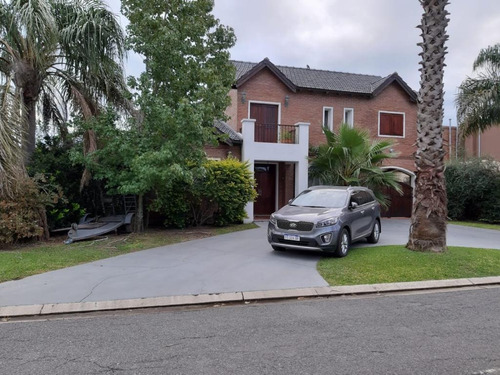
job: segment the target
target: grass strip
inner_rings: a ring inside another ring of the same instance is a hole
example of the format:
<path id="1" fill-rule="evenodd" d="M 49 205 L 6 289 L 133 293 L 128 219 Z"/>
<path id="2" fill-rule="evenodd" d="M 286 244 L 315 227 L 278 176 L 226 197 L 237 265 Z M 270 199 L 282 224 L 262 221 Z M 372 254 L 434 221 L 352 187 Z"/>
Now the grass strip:
<path id="1" fill-rule="evenodd" d="M 493 224 L 481 222 L 477 222 L 457 221 L 449 221 L 448 223 L 450 224 L 466 226 L 472 227 L 485 229 L 500 230 L 500 225 L 498 224 Z"/>
<path id="2" fill-rule="evenodd" d="M 457 247 L 449 247 L 447 252 L 438 254 L 411 251 L 400 245 L 394 246 L 383 246 L 351 249 L 348 256 L 344 258 L 324 258 L 318 262 L 317 268 L 322 277 L 331 285 L 351 285 L 384 283 L 449 279 L 494 276 L 500 276 L 500 250 Z"/>

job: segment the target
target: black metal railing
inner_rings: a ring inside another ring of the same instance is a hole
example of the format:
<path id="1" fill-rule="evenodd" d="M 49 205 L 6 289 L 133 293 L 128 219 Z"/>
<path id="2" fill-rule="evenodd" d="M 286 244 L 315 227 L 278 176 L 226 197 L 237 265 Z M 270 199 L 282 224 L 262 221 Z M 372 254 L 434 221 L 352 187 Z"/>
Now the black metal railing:
<path id="1" fill-rule="evenodd" d="M 267 124 L 259 123 L 255 123 L 255 142 L 277 143 L 281 143 L 298 144 L 298 127 L 295 125 Z"/>

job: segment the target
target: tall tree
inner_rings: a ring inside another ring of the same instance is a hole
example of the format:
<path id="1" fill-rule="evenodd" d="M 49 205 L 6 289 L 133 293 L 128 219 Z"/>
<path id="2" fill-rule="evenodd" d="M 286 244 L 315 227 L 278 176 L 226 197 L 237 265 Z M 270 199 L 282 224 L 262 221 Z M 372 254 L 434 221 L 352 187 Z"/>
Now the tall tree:
<path id="1" fill-rule="evenodd" d="M 382 163 L 385 159 L 392 159 L 395 155 L 387 152 L 393 143 L 386 141 L 372 142 L 368 132 L 343 124 L 336 135 L 327 128 L 323 129 L 327 142 L 313 149 L 309 171 L 310 176 L 318 179 L 324 185 L 349 185 L 366 186 L 373 190 L 377 198 L 386 207 L 389 203 L 382 191 L 382 187 L 391 187 L 401 193 L 401 188 L 394 172 L 386 172 L 381 169 Z"/>
<path id="2" fill-rule="evenodd" d="M 481 50 L 473 65 L 474 72 L 478 73 L 477 77 L 465 79 L 459 87 L 459 91 L 456 100 L 458 120 L 462 136 L 467 136 L 478 132 L 482 132 L 492 126 L 498 126 L 500 123 L 500 43 Z"/>
<path id="3" fill-rule="evenodd" d="M 26 110 L 27 131 L 22 142 L 27 162 L 34 151 L 37 125 L 37 113 L 41 113 L 46 121 L 55 124 L 64 136 L 65 130 L 65 121 L 68 115 L 66 103 L 70 102 L 77 111 L 87 117 L 97 114 L 99 105 L 106 99 L 119 104 L 126 104 L 123 94 L 126 87 L 122 72 L 121 61 L 124 55 L 124 34 L 116 18 L 101 0 L 0 0 L 0 85 L 11 79 L 16 88 L 15 92 Z M 11 118 L 15 117 L 15 113 L 10 113 Z"/>
<path id="4" fill-rule="evenodd" d="M 228 92 L 234 79 L 234 67 L 229 61 L 229 48 L 234 45 L 235 37 L 231 28 L 221 25 L 212 13 L 214 2 L 210 0 L 122 0 L 122 13 L 131 21 L 127 27 L 129 47 L 144 57 L 145 70 L 140 77 L 130 79 L 131 86 L 136 92 L 136 102 L 141 114 L 126 132 L 115 128 L 114 132 L 119 138 L 110 139 L 108 148 L 101 150 L 101 154 L 115 150 L 125 150 L 121 165 L 105 167 L 106 159 L 100 158 L 99 176 L 107 180 L 108 186 L 116 188 L 121 193 L 138 195 L 138 231 L 142 228 L 142 204 L 144 195 L 149 192 L 160 194 L 175 182 L 193 183 L 195 175 L 203 172 L 202 162 L 205 156 L 203 149 L 204 144 L 212 138 L 214 119 L 223 119 L 225 110 L 229 104 Z M 116 139 L 121 139 L 120 144 L 116 145 Z"/>
<path id="5" fill-rule="evenodd" d="M 443 111 L 443 90 L 444 60 L 446 52 L 445 42 L 449 38 L 445 31 L 448 24 L 447 0 L 419 0 L 424 10 L 420 27 L 423 41 L 419 44 L 422 49 L 420 88 L 418 96 L 417 125 L 417 150 L 415 155 L 416 175 L 416 182 L 409 237 L 407 247 L 412 250 L 423 251 L 442 252 L 446 250 L 447 201 L 444 174 L 445 165 L 444 160 L 445 151 L 443 147 L 442 127 Z"/>

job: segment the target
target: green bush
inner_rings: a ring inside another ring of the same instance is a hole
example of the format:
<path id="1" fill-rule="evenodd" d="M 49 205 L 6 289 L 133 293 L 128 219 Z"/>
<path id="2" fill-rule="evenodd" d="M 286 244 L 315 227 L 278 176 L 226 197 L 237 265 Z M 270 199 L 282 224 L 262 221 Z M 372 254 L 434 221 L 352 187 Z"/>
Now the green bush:
<path id="1" fill-rule="evenodd" d="M 12 198 L 4 198 L 0 200 L 0 243 L 13 243 L 37 237 L 41 237 L 44 233 L 45 213 L 43 200 L 36 184 L 32 179 L 27 178 L 23 181 L 19 182 L 18 186 Z"/>
<path id="2" fill-rule="evenodd" d="M 212 218 L 215 225 L 220 226 L 241 222 L 246 217 L 245 206 L 249 201 L 253 201 L 256 197 L 256 193 L 254 189 L 254 181 L 247 163 L 241 162 L 234 158 L 230 158 L 219 161 L 206 161 L 205 166 L 207 172 L 203 183 L 196 186 L 196 195 L 201 197 L 201 202 L 200 209 L 204 210 L 212 208 L 213 212 Z"/>
<path id="3" fill-rule="evenodd" d="M 52 190 L 50 191 L 60 190 L 61 196 L 57 202 L 50 202 L 47 208 L 47 215 L 48 225 L 50 229 L 66 227 L 79 220 L 86 213 L 83 207 L 89 205 L 80 192 L 79 188 L 81 178 L 83 171 L 83 167 L 74 165 L 71 160 L 70 155 L 72 149 L 77 142 L 71 137 L 64 142 L 59 136 L 50 137 L 46 135 L 42 141 L 38 142 L 28 171 L 31 176 L 43 175 L 43 180 L 39 180 L 40 188 Z"/>
<path id="4" fill-rule="evenodd" d="M 165 217 L 164 224 L 168 227 L 172 227 L 183 228 L 190 225 L 191 222 L 190 207 L 192 185 L 185 181 L 172 181 L 168 187 L 164 187 L 161 191 L 157 192 L 155 197 L 152 201 L 150 208 L 154 211 L 159 213 Z"/>
<path id="5" fill-rule="evenodd" d="M 190 182 L 184 181 L 172 182 L 168 187 L 157 193 L 151 208 L 166 216 L 165 225 L 169 226 L 184 227 L 190 225 L 197 225 L 212 224 L 220 226 L 241 222 L 246 216 L 245 207 L 248 202 L 255 199 L 254 181 L 248 167 L 248 163 L 243 163 L 232 157 L 221 161 L 208 161 L 204 164 L 203 173 Z"/>
<path id="6" fill-rule="evenodd" d="M 448 201 L 448 214 L 451 219 L 458 220 L 465 220 L 482 221 L 494 223 L 500 222 L 500 168 L 497 162 L 485 159 L 472 159 L 465 161 L 456 161 L 449 164 L 445 172 Z"/>

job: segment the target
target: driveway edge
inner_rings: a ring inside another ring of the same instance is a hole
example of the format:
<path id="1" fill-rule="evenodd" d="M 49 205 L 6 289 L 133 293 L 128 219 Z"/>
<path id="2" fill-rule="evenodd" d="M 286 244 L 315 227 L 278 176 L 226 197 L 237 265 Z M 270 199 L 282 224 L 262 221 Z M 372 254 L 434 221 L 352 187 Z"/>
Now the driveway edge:
<path id="1" fill-rule="evenodd" d="M 50 315 L 136 309 L 158 307 L 174 307 L 213 304 L 247 302 L 263 300 L 271 300 L 322 297 L 333 297 L 401 292 L 447 289 L 453 288 L 478 287 L 500 285 L 500 276 L 492 277 L 442 280 L 436 280 L 409 282 L 374 284 L 347 286 L 333 286 L 292 289 L 220 293 L 145 298 L 91 302 L 64 303 L 10 306 L 0 307 L 0 318 L 10 318 L 26 316 L 46 316 Z"/>

